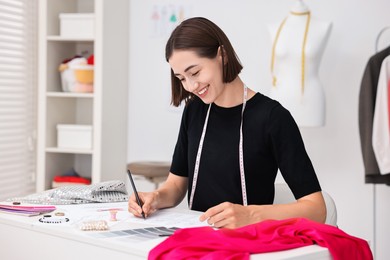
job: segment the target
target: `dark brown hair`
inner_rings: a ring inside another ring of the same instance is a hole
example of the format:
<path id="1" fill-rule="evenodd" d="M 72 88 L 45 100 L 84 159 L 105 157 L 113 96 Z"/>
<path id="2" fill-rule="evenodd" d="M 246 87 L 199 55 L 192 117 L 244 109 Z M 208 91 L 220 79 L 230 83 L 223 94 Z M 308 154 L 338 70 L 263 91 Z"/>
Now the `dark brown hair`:
<path id="1" fill-rule="evenodd" d="M 223 82 L 228 83 L 232 81 L 236 78 L 243 68 L 229 40 L 225 34 L 216 24 L 205 18 L 200 17 L 196 17 L 185 20 L 175 28 L 167 42 L 165 55 L 168 62 L 174 50 L 191 50 L 196 52 L 199 57 L 212 59 L 215 58 L 218 52 L 218 48 L 221 47 L 222 55 L 222 60 Z M 181 82 L 174 74 L 173 70 L 171 68 L 171 85 L 172 91 L 171 104 L 178 107 L 184 99 L 186 103 L 195 95 L 184 89 Z M 227 58 L 227 62 L 225 62 L 224 58 Z"/>

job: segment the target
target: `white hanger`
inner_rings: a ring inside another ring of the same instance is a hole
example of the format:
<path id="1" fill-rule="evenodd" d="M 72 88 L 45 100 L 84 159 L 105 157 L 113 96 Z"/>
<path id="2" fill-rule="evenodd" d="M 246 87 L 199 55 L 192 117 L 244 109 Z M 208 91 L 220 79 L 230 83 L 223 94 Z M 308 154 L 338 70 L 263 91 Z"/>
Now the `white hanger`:
<path id="1" fill-rule="evenodd" d="M 375 51 L 378 52 L 378 46 L 380 38 L 385 31 L 389 29 L 390 29 L 390 26 L 385 26 L 387 27 L 382 28 L 378 34 L 376 39 L 375 46 Z"/>

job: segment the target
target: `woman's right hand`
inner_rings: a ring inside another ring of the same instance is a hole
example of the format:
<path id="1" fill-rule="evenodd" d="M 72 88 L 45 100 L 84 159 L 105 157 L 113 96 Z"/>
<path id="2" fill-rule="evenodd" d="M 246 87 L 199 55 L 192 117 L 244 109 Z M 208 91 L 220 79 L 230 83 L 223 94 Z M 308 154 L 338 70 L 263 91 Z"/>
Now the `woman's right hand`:
<path id="1" fill-rule="evenodd" d="M 158 208 L 158 193 L 159 192 L 156 191 L 152 192 L 138 192 L 139 197 L 141 202 L 142 208 L 138 205 L 136 198 L 134 193 L 130 196 L 128 204 L 128 211 L 137 217 L 142 217 L 142 210 L 145 216 L 145 217 L 149 216 L 155 212 Z"/>
<path id="2" fill-rule="evenodd" d="M 138 204 L 136 199 L 134 193 L 130 196 L 128 204 L 128 211 L 134 215 L 138 217 L 142 217 L 142 210 L 144 213 L 145 217 L 149 216 L 159 209 L 173 207 L 177 205 L 182 201 L 186 194 L 188 181 L 188 178 L 170 173 L 169 174 L 165 182 L 156 190 L 152 192 L 138 192 L 139 197 L 142 205 L 142 209 Z"/>

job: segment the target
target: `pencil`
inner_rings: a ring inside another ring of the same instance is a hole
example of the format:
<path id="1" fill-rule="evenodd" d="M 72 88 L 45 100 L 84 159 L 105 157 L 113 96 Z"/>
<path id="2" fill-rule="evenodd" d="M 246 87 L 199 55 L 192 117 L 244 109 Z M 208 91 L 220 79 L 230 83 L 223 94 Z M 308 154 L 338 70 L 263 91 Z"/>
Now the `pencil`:
<path id="1" fill-rule="evenodd" d="M 142 211 L 141 214 L 144 219 L 146 219 L 145 215 L 142 208 L 143 204 L 142 204 L 140 199 L 134 182 L 130 171 L 128 168 L 127 171 L 133 190 L 134 193 L 138 204 L 141 208 Z"/>

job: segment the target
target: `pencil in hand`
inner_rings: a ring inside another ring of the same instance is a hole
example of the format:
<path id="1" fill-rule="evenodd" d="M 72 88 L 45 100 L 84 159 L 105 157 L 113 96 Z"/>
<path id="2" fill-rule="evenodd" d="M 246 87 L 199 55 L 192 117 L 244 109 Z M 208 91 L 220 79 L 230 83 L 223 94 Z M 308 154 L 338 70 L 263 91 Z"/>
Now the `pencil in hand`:
<path id="1" fill-rule="evenodd" d="M 145 218 L 146 220 L 145 214 L 142 208 L 143 204 L 140 199 L 134 182 L 130 171 L 131 170 L 127 169 L 128 176 L 130 180 L 133 190 L 134 194 L 135 194 L 136 200 L 138 204 L 141 208 L 142 211 L 141 214 L 144 220 Z"/>

